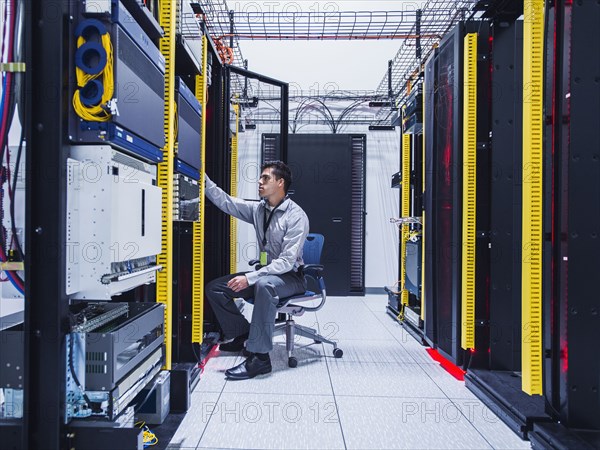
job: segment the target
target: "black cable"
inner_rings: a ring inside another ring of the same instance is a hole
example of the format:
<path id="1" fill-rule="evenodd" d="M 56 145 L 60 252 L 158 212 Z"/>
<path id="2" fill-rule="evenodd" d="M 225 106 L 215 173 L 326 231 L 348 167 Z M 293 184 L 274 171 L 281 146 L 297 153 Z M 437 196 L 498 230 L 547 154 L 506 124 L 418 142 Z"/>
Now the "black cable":
<path id="1" fill-rule="evenodd" d="M 310 112 L 310 108 L 311 110 L 315 106 L 311 105 L 312 99 L 308 98 L 304 100 L 303 101 L 297 109 L 296 112 L 296 117 L 295 121 L 300 121 L 306 112 Z M 299 131 L 295 123 L 294 132 Z"/>
<path id="2" fill-rule="evenodd" d="M 336 127 L 339 131 L 339 128 L 343 119 L 352 112 L 363 103 L 366 101 L 364 100 L 355 100 L 354 103 L 345 108 L 342 112 L 338 117 L 338 119 L 336 122 Z"/>
<path id="3" fill-rule="evenodd" d="M 335 125 L 333 117 L 330 110 L 326 107 L 324 103 L 318 99 L 311 99 L 311 102 L 305 105 L 300 109 L 302 110 L 300 116 L 301 118 L 305 113 L 309 113 L 312 110 L 314 110 L 322 115 L 326 123 L 331 129 L 334 134 L 335 132 Z M 318 106 L 314 103 L 317 103 L 323 106 Z"/>
<path id="4" fill-rule="evenodd" d="M 297 108 L 295 114 L 293 121 L 292 133 L 295 134 L 297 130 L 297 121 L 299 120 L 299 116 L 302 109 L 304 105 L 308 100 L 306 99 L 304 99 Z"/>
<path id="5" fill-rule="evenodd" d="M 13 173 L 12 188 L 10 202 L 10 212 L 11 228 L 12 236 L 16 245 L 20 260 L 24 262 L 24 253 L 21 246 L 16 230 L 16 225 L 14 215 L 14 209 L 16 192 L 16 188 L 18 177 L 20 161 L 22 153 L 24 138 L 25 140 L 25 131 L 24 127 L 21 127 L 21 133 L 17 156 L 15 164 L 15 168 Z"/>
<path id="6" fill-rule="evenodd" d="M 320 111 L 326 119 L 334 134 L 336 133 L 336 127 L 335 120 L 331 111 L 322 100 L 318 99 L 315 100 L 322 105 L 322 109 L 320 109 Z"/>

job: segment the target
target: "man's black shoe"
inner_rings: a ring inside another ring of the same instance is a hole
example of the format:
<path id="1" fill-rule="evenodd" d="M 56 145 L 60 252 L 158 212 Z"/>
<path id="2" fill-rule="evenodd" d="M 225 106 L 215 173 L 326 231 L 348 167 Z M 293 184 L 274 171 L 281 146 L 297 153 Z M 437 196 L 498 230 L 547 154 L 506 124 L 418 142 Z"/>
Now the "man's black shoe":
<path id="1" fill-rule="evenodd" d="M 227 352 L 239 352 L 245 348 L 245 342 L 248 338 L 249 334 L 247 333 L 237 337 L 232 341 L 227 343 L 221 344 L 219 346 L 220 351 Z"/>
<path id="2" fill-rule="evenodd" d="M 261 361 L 257 356 L 253 354 L 240 364 L 226 371 L 225 373 L 228 378 L 232 380 L 243 380 L 253 378 L 258 375 L 270 373 L 272 369 L 270 358 L 265 361 Z"/>

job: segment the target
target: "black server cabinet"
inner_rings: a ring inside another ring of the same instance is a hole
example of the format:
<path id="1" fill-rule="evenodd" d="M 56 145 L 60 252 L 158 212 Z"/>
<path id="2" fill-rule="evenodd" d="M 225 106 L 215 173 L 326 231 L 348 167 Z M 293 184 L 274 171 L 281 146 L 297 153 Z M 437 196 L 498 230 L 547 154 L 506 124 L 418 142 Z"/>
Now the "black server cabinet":
<path id="1" fill-rule="evenodd" d="M 456 364 L 468 364 L 461 346 L 461 315 L 463 274 L 462 263 L 463 241 L 463 148 L 464 45 L 466 33 L 477 33 L 477 84 L 476 185 L 477 197 L 475 210 L 476 218 L 475 318 L 476 328 L 475 350 L 468 355 L 482 358 L 487 355 L 487 339 L 489 329 L 485 320 L 488 314 L 488 283 L 490 259 L 489 237 L 490 219 L 490 170 L 491 164 L 489 138 L 490 125 L 489 24 L 477 22 L 460 23 L 448 33 L 426 63 L 424 99 L 425 105 L 424 131 L 425 147 L 425 190 L 423 204 L 425 215 L 425 339 L 443 355 Z"/>
<path id="2" fill-rule="evenodd" d="M 548 57 L 545 86 L 547 125 L 546 130 L 545 221 L 546 240 L 544 250 L 544 277 L 551 281 L 544 284 L 544 346 L 548 354 L 544 370 L 544 390 L 548 412 L 560 423 L 535 425 L 531 438 L 535 445 L 559 448 L 600 448 L 600 360 L 593 349 L 600 340 L 600 301 L 598 295 L 598 268 L 600 264 L 600 109 L 600 60 L 590 57 L 590 42 L 598 42 L 600 35 L 597 25 L 600 18 L 600 3 L 580 1 L 576 2 L 556 2 L 549 10 L 547 22 L 556 34 L 547 33 Z"/>
<path id="3" fill-rule="evenodd" d="M 218 186 L 227 191 L 230 184 L 231 174 L 231 161 L 229 145 L 229 80 L 223 67 L 218 62 L 218 57 L 212 56 L 212 83 L 208 90 L 208 99 L 206 116 L 206 140 L 205 153 L 206 173 Z M 216 208 L 208 199 L 205 205 L 205 268 L 204 273 L 205 282 L 230 273 L 230 224 L 229 217 Z"/>
<path id="4" fill-rule="evenodd" d="M 476 330 L 480 338 L 476 343 L 476 359 L 472 360 L 465 378 L 466 386 L 471 390 L 517 434 L 525 439 L 536 421 L 546 421 L 550 418 L 544 413 L 544 399 L 538 396 L 529 396 L 522 391 L 520 374 L 521 368 L 521 324 L 522 166 L 523 21 L 493 21 L 491 103 L 491 173 L 489 179 L 489 241 L 490 245 L 489 266 L 488 307 L 484 315 L 478 315 L 487 326 Z"/>
<path id="5" fill-rule="evenodd" d="M 199 348 L 193 349 L 191 340 L 192 332 L 192 269 L 193 265 L 192 252 L 193 222 L 173 222 L 173 275 L 172 308 L 172 363 L 193 362 L 199 362 L 198 357 L 194 357 L 194 349 L 199 355 Z"/>
<path id="6" fill-rule="evenodd" d="M 463 364 L 468 365 L 483 364 L 489 356 L 489 343 L 490 329 L 488 320 L 490 300 L 489 295 L 490 288 L 489 284 L 491 265 L 491 176 L 492 172 L 491 139 L 492 92 L 491 87 L 491 31 L 490 24 L 484 21 L 467 24 L 466 33 L 478 32 L 477 42 L 477 97 L 476 166 L 476 233 L 475 252 L 476 256 L 475 275 L 475 332 L 474 347 L 466 355 L 470 357 Z"/>
<path id="7" fill-rule="evenodd" d="M 437 247 L 433 239 L 433 234 L 435 219 L 432 208 L 437 184 L 434 175 L 434 152 L 437 141 L 434 132 L 434 128 L 436 113 L 436 103 L 437 81 L 436 77 L 438 49 L 435 48 L 425 66 L 424 105 L 425 111 L 423 131 L 424 135 L 425 173 L 425 188 L 423 196 L 424 226 L 424 243 L 425 261 L 423 270 L 425 271 L 425 284 L 424 297 L 425 315 L 424 336 L 429 345 L 434 347 L 437 340 L 437 328 L 436 323 L 437 311 L 436 290 L 433 282 Z"/>
<path id="8" fill-rule="evenodd" d="M 600 342 L 600 298 L 592 293 L 598 292 L 598 269 L 600 265 L 600 93 L 600 63 L 598 58 L 589 59 L 589 50 L 586 45 L 600 40 L 600 33 L 597 26 L 600 15 L 600 5 L 588 2 L 573 2 L 570 29 L 570 54 L 563 53 L 563 70 L 570 69 L 569 79 L 565 76 L 561 99 L 567 99 L 561 115 L 569 123 L 561 137 L 561 144 L 555 147 L 561 155 L 558 165 L 561 170 L 557 176 L 561 179 L 562 195 L 555 210 L 558 227 L 554 236 L 564 236 L 561 251 L 555 253 L 554 266 L 558 288 L 555 292 L 555 299 L 559 303 L 558 322 L 554 332 L 560 336 L 554 351 L 555 357 L 553 362 L 560 377 L 560 401 L 553 405 L 559 412 L 561 421 L 569 427 L 596 431 L 596 444 L 600 443 L 598 436 L 600 429 L 600 358 L 591 355 L 587 345 Z"/>
<path id="9" fill-rule="evenodd" d="M 494 37 L 493 58 L 494 62 L 493 81 L 492 122 L 493 126 L 492 141 L 491 216 L 490 311 L 490 348 L 489 369 L 501 371 L 521 371 L 521 276 L 522 168 L 522 96 L 523 22 L 517 21 L 506 27 L 494 27 Z"/>
<path id="10" fill-rule="evenodd" d="M 438 84 L 437 125 L 436 129 L 438 146 L 434 161 L 437 165 L 437 188 L 434 207 L 436 218 L 436 242 L 441 251 L 438 255 L 436 267 L 437 283 L 437 322 L 438 332 L 437 349 L 459 365 L 462 360 L 459 348 L 460 336 L 461 257 L 462 225 L 461 209 L 462 203 L 462 120 L 462 70 L 463 40 L 462 25 L 457 25 L 441 43 L 438 54 Z"/>
<path id="11" fill-rule="evenodd" d="M 325 238 L 325 244 L 322 256 L 322 263 L 325 267 L 325 274 L 328 294 L 337 296 L 364 295 L 364 265 L 365 163 L 366 135 L 359 135 L 289 134 L 287 162 L 292 171 L 293 181 L 290 191 L 290 197 L 304 209 L 309 218 L 311 232 L 323 234 Z M 262 152 L 263 160 L 279 159 L 279 134 L 264 134 L 262 140 Z"/>
<path id="12" fill-rule="evenodd" d="M 433 322 L 425 326 L 429 329 L 433 325 L 436 329 L 434 343 L 439 352 L 457 364 L 462 364 L 462 353 L 460 349 L 460 327 L 462 212 L 462 111 L 463 24 L 459 23 L 442 41 L 437 51 L 427 65 L 426 74 L 426 113 L 427 117 L 425 125 L 426 158 L 430 167 L 426 167 L 426 221 L 425 239 L 428 247 L 434 253 L 425 255 L 431 259 L 428 265 L 430 270 L 425 289 L 426 295 L 433 304 L 426 306 L 426 312 L 430 305 L 433 309 Z M 433 64 L 435 72 L 431 73 Z"/>
<path id="13" fill-rule="evenodd" d="M 198 363 L 205 354 L 206 348 L 196 344 L 192 344 L 192 287 L 193 253 L 193 222 L 175 221 L 173 225 L 173 265 L 172 318 L 172 363 Z M 219 331 L 219 325 L 206 300 L 204 306 L 204 334 Z"/>

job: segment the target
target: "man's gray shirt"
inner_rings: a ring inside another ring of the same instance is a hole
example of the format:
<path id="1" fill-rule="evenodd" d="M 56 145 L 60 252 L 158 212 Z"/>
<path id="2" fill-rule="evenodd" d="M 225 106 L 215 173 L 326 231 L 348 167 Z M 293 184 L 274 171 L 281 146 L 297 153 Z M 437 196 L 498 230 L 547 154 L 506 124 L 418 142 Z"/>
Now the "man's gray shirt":
<path id="1" fill-rule="evenodd" d="M 287 197 L 274 212 L 266 234 L 267 245 L 263 245 L 265 216 L 268 218 L 271 213 L 266 209 L 267 203 L 264 199 L 259 202 L 245 200 L 230 196 L 216 185 L 210 178 L 206 175 L 205 192 L 210 201 L 222 211 L 254 226 L 260 251 L 267 251 L 268 264 L 257 271 L 245 273 L 250 285 L 254 285 L 261 276 L 282 274 L 296 269 L 303 264 L 303 248 L 306 237 L 309 232 L 309 221 L 307 216 L 300 206 Z"/>

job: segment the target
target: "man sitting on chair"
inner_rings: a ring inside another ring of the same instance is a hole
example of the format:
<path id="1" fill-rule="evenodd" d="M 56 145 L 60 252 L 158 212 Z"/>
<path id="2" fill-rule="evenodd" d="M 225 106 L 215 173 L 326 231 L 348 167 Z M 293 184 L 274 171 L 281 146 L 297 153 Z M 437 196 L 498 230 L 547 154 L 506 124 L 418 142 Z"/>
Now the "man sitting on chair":
<path id="1" fill-rule="evenodd" d="M 247 339 L 246 348 L 250 355 L 244 362 L 226 371 L 227 377 L 231 379 L 246 379 L 271 372 L 272 369 L 269 354 L 273 347 L 272 342 L 277 305 L 280 299 L 304 293 L 307 285 L 298 270 L 303 263 L 302 255 L 304 243 L 309 231 L 309 220 L 302 208 L 286 196 L 292 180 L 290 168 L 280 160 L 263 164 L 258 186 L 260 202 L 247 201 L 229 196 L 206 176 L 206 195 L 221 211 L 254 225 L 261 255 L 262 268 L 255 271 L 237 273 L 215 279 L 206 286 L 206 296 L 222 329 L 224 340 L 234 339 L 230 342 L 220 345 L 220 350 L 237 352 L 243 349 Z M 250 324 L 235 305 L 233 298 L 254 298 L 254 307 Z"/>

